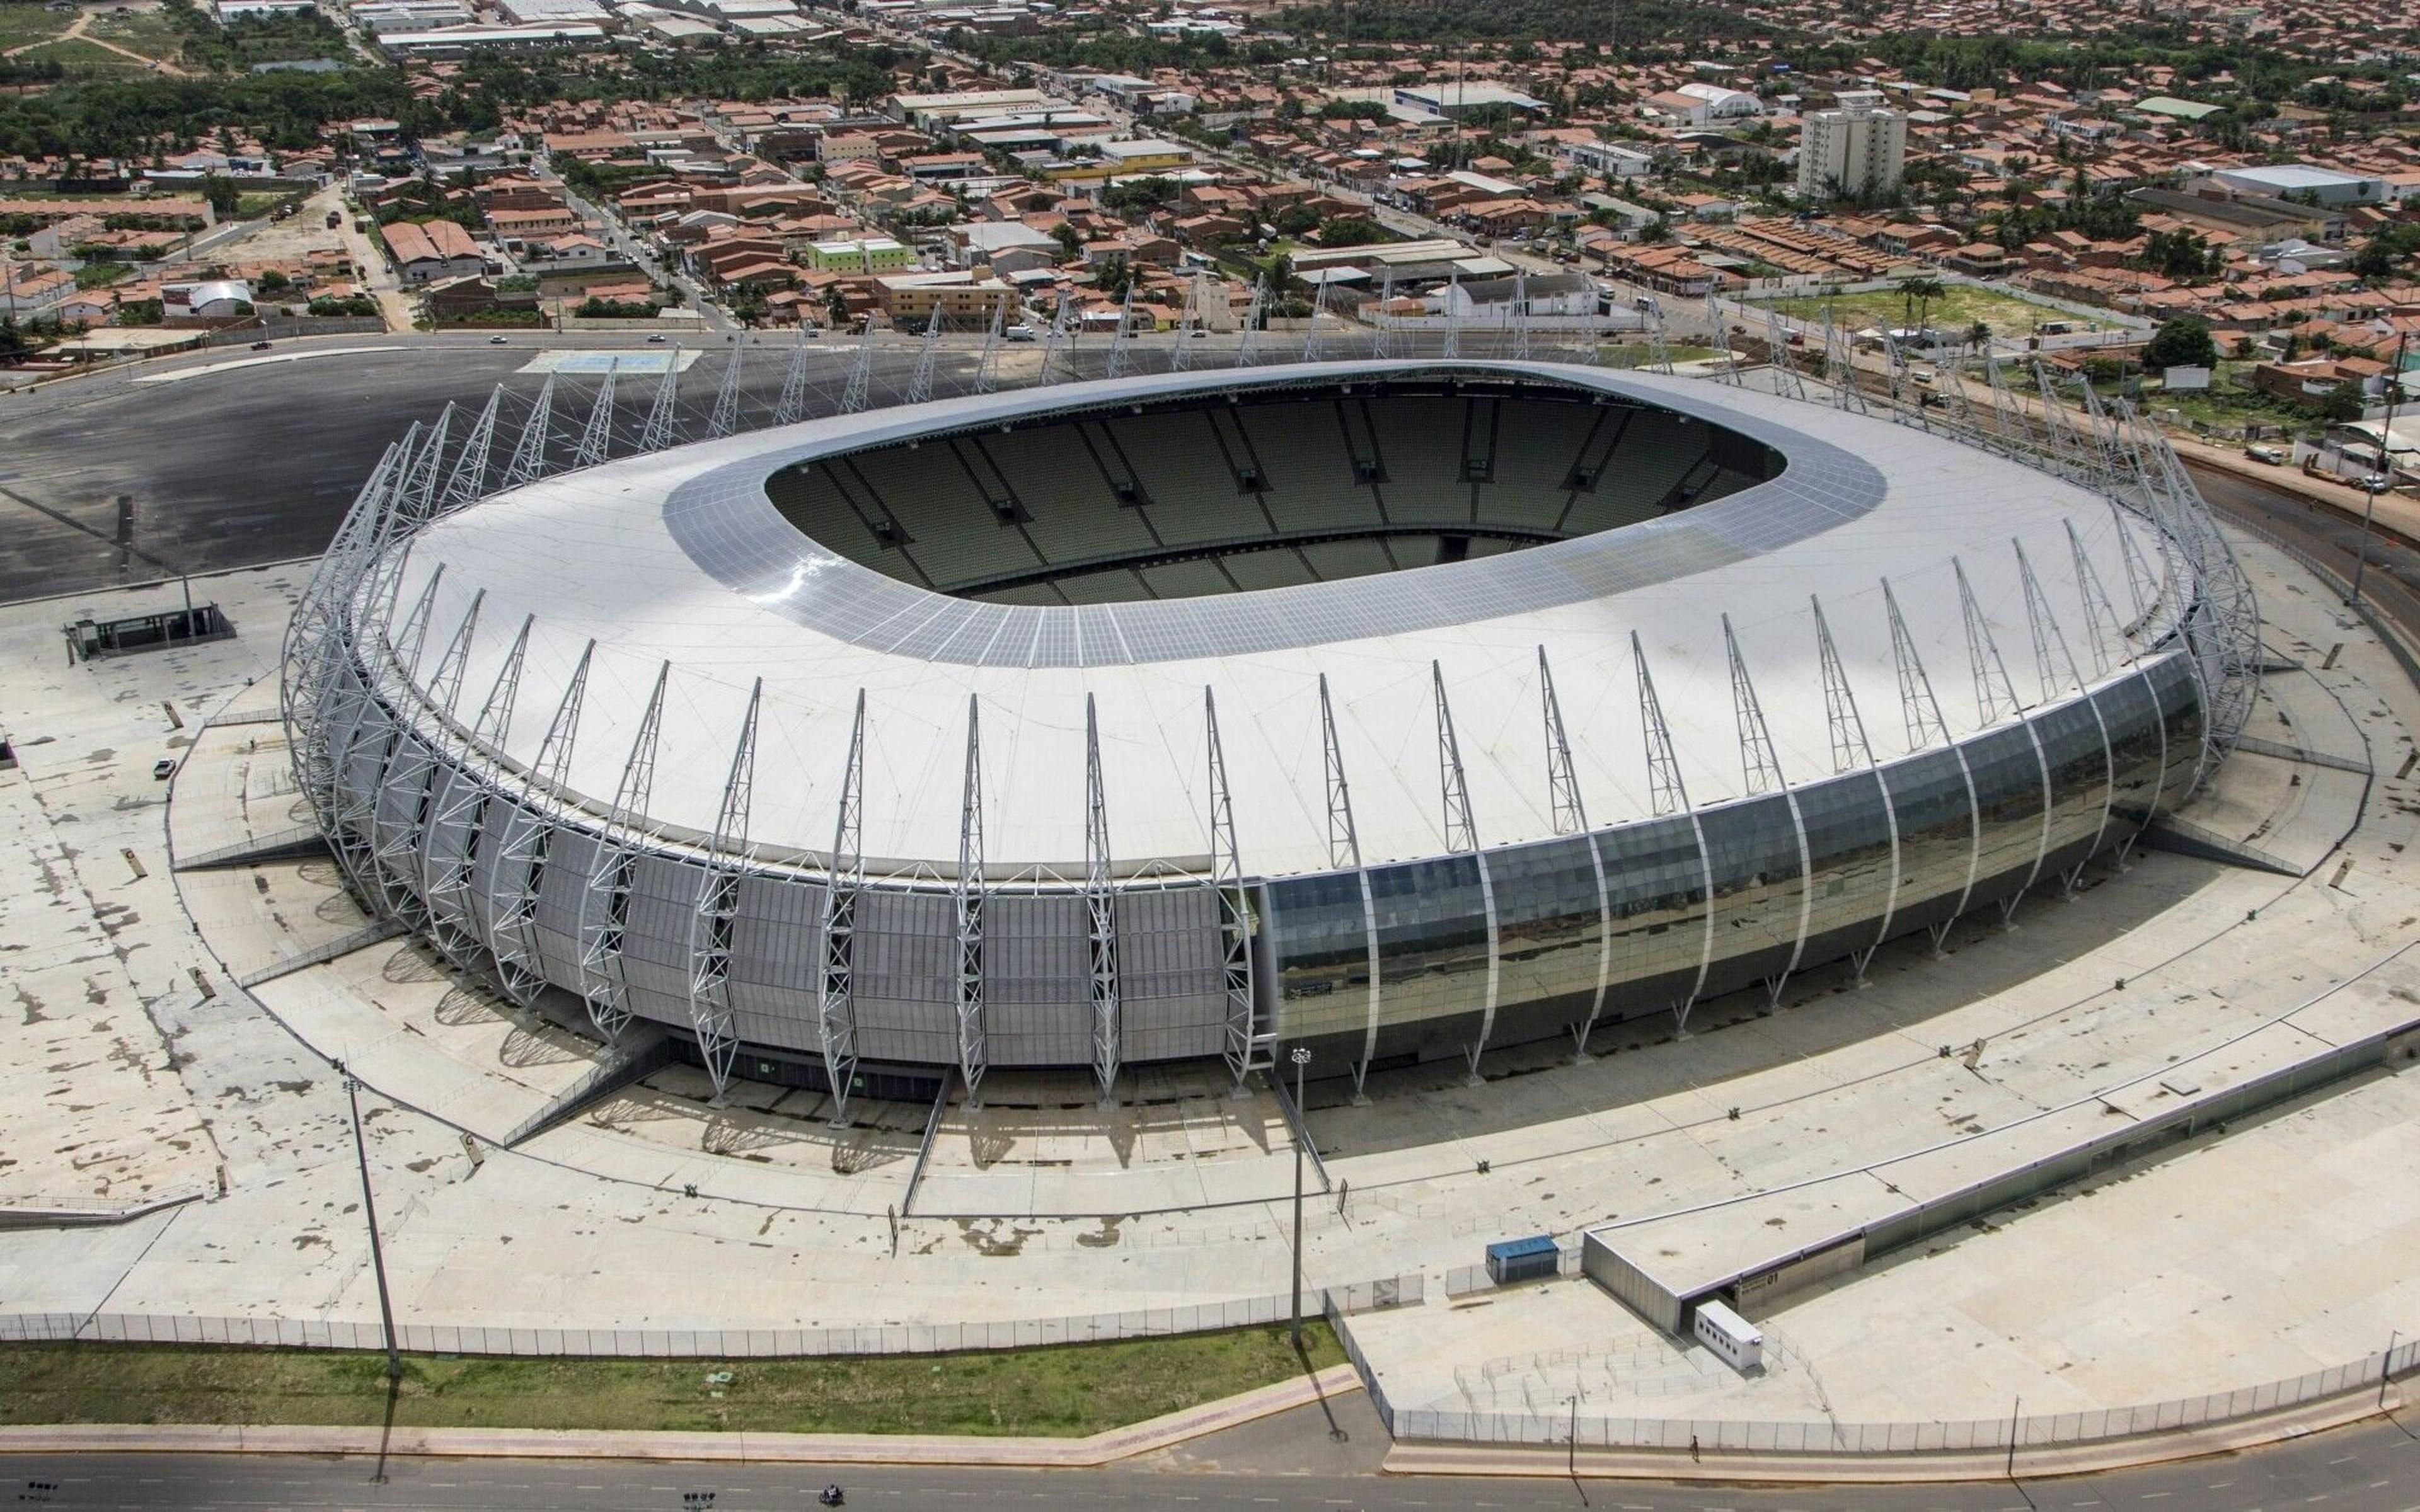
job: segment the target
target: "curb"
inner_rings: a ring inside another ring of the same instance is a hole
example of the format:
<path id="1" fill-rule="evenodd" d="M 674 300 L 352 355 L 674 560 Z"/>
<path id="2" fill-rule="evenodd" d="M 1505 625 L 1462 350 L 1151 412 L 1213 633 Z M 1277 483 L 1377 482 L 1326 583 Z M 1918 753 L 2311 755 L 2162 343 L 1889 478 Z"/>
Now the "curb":
<path id="1" fill-rule="evenodd" d="M 166 1453 L 279 1454 L 541 1459 L 591 1458 L 633 1460 L 1054 1469 L 1094 1469 L 1360 1389 L 1351 1365 L 1341 1365 L 1226 1398 L 1081 1439 L 946 1437 L 734 1432 L 639 1432 L 493 1428 L 194 1425 L 76 1425 L 0 1427 L 0 1454 Z"/>
<path id="2" fill-rule="evenodd" d="M 2006 1447 L 1977 1452 L 1862 1455 L 1713 1453 L 1697 1459 L 1685 1451 L 1582 1448 L 1574 1460 L 1565 1447 L 1549 1445 L 1396 1443 L 1386 1456 L 1382 1470 L 1388 1474 L 1571 1479 L 1575 1470 L 1580 1477 L 1743 1485 L 1912 1485 L 2009 1480 L 2011 1465 L 2025 1479 L 2103 1473 L 2254 1449 L 2388 1415 L 2411 1404 L 2412 1397 L 2402 1386 L 2391 1386 L 2382 1410 L 2376 1387 L 2262 1417 L 2233 1420 L 2203 1427 L 2088 1443 L 2018 1449 L 2012 1460 Z"/>

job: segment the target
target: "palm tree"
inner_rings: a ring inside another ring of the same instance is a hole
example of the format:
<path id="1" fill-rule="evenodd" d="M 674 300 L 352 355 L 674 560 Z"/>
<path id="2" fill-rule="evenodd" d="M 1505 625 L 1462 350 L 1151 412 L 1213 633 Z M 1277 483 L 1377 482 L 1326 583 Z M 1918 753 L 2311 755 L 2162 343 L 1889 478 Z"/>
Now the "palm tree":
<path id="1" fill-rule="evenodd" d="M 1921 331 L 1931 302 L 1943 297 L 1945 290 L 1939 279 L 1929 275 L 1906 280 L 1901 285 L 1903 293 L 1913 298 L 1916 303 L 1916 327 Z"/>

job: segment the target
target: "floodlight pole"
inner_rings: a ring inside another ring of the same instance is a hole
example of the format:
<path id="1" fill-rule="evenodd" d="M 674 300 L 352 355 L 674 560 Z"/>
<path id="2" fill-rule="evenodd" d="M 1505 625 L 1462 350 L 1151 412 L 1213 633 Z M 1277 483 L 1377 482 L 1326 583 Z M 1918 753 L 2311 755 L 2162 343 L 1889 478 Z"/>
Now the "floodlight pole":
<path id="1" fill-rule="evenodd" d="M 2403 363 L 2410 336 L 2406 333 L 2398 338 L 2396 360 L 2388 378 L 2386 409 L 2381 429 L 2380 475 L 2391 488 L 2394 472 L 2392 427 L 2402 381 Z M 2381 490 L 2365 487 L 2366 501 L 2362 534 L 2358 550 L 2356 571 L 2346 605 L 2354 606 L 2360 602 L 2366 571 L 2376 502 Z"/>
<path id="2" fill-rule="evenodd" d="M 375 1211 L 374 1198 L 358 1104 L 358 1082 L 339 1060 L 334 1064 L 344 1078 L 362 1187 L 364 1210 L 370 1236 L 374 1273 L 380 1299 L 384 1344 L 388 1358 L 388 1380 L 399 1381 L 403 1374 L 396 1339 L 388 1280 Z"/>
<path id="3" fill-rule="evenodd" d="M 1291 1051 L 1289 1057 L 1295 1071 L 1295 1149 L 1293 1231 L 1294 1242 L 1291 1338 L 1297 1354 L 1302 1351 L 1304 1146 L 1307 1135 L 1307 1123 L 1302 1098 L 1305 1070 L 1312 1055 L 1308 1048 L 1297 1046 Z"/>

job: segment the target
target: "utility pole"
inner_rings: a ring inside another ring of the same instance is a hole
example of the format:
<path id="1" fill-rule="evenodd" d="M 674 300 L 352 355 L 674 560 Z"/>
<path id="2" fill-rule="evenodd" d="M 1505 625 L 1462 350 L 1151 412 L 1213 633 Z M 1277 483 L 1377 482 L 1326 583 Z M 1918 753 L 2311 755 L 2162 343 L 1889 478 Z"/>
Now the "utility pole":
<path id="1" fill-rule="evenodd" d="M 388 1283 L 375 1211 L 373 1193 L 358 1104 L 358 1082 L 339 1060 L 334 1066 L 344 1077 L 363 1192 L 364 1210 L 369 1229 L 374 1271 L 380 1299 L 384 1344 L 388 1358 L 388 1379 L 399 1382 L 402 1374 Z"/>
<path id="2" fill-rule="evenodd" d="M 2358 551 L 2356 571 L 2350 594 L 2345 602 L 2350 606 L 2357 606 L 2361 598 L 2376 503 L 2379 494 L 2393 486 L 2394 461 L 2392 428 L 2402 382 L 2403 365 L 2409 336 L 2408 332 L 2398 337 L 2396 358 L 2388 376 L 2387 407 L 2381 427 L 2380 476 L 2384 480 L 2384 488 L 2365 488 L 2366 501 L 2362 536 Z"/>
<path id="3" fill-rule="evenodd" d="M 2006 1477 L 2014 1482 L 2013 1466 L 2019 1428 L 2019 1414 L 2022 1404 L 2022 1397 L 2013 1398 L 2010 1428 L 2006 1465 Z"/>
<path id="4" fill-rule="evenodd" d="M 2381 1361 L 2381 1378 L 2379 1387 L 2378 1405 L 2381 1411 L 2384 1411 L 2387 1386 L 2392 1375 L 2394 1355 L 2399 1337 L 2399 1331 L 2391 1331 L 2389 1343 Z"/>
<path id="5" fill-rule="evenodd" d="M 1308 1130 L 1302 1099 L 1305 1070 L 1312 1055 L 1308 1048 L 1295 1047 L 1289 1057 L 1295 1070 L 1295 1145 L 1293 1233 L 1294 1240 L 1291 1341 L 1298 1354 L 1302 1351 L 1304 1147 Z"/>

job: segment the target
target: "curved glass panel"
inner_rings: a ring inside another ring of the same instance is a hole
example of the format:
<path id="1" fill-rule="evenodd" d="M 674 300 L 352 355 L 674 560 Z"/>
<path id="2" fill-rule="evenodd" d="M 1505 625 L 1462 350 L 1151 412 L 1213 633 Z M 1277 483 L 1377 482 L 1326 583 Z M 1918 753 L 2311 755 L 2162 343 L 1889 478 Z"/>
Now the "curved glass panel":
<path id="1" fill-rule="evenodd" d="M 1809 966 L 1844 951 L 1872 944 L 1889 896 L 1892 858 L 1890 819 L 1884 807 L 1884 789 L 1875 772 L 1854 772 L 1799 791 L 1797 797 L 1812 859 L 1807 942 L 1800 964 Z"/>
<path id="2" fill-rule="evenodd" d="M 1500 956 L 1499 1007 L 1562 998 L 1579 998 L 1582 1016 L 1595 997 L 1602 952 L 1601 907 L 1590 838 L 1577 835 L 1487 853 L 1487 865 L 1497 904 Z"/>
<path id="3" fill-rule="evenodd" d="M 2033 871 L 2042 841 L 2043 767 L 2027 727 L 2018 725 L 1992 731 L 1969 742 L 1964 748 L 1982 816 L 1980 853 L 1974 893 L 1968 905 L 1994 900 L 2024 885 Z"/>
<path id="4" fill-rule="evenodd" d="M 1659 1010 L 1685 997 L 1696 985 L 1706 944 L 1705 920 L 1709 905 L 1704 865 L 1695 825 L 1686 814 L 1669 816 L 1601 833 L 1596 839 L 1606 872 L 1613 945 L 1607 1015 Z"/>
<path id="5" fill-rule="evenodd" d="M 1484 1012 L 1488 949 L 1488 922 L 1478 856 L 1463 855 L 1369 869 L 1380 959 L 1382 1026 L 1424 1024 L 1466 1014 L 1475 1017 Z"/>
<path id="6" fill-rule="evenodd" d="M 1704 991 L 1716 995 L 1786 969 L 1797 943 L 1804 887 L 1798 832 L 1786 796 L 1776 794 L 1699 811 L 1714 881 L 1714 966 Z"/>
<path id="7" fill-rule="evenodd" d="M 1358 872 L 1341 872 L 1276 880 L 1267 885 L 1268 917 L 1265 924 L 1277 977 L 1273 994 L 1277 1032 L 1288 1041 L 1365 1031 L 1368 1023 L 1369 936 L 1362 881 Z"/>

